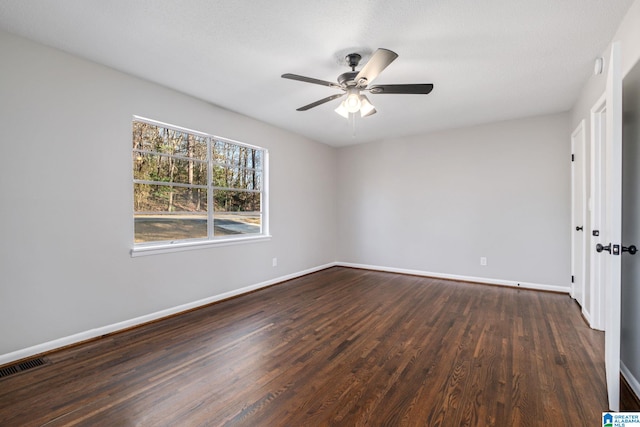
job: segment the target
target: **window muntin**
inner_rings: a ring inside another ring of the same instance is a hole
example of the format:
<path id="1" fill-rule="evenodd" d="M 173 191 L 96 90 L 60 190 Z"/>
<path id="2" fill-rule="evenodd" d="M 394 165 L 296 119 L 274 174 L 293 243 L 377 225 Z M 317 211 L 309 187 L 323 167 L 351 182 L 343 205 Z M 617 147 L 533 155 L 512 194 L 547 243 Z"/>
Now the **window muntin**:
<path id="1" fill-rule="evenodd" d="M 265 165 L 267 153 L 265 149 L 141 118 L 135 116 L 133 125 L 134 244 L 138 246 L 223 240 L 227 241 L 244 237 L 266 235 L 265 190 Z"/>

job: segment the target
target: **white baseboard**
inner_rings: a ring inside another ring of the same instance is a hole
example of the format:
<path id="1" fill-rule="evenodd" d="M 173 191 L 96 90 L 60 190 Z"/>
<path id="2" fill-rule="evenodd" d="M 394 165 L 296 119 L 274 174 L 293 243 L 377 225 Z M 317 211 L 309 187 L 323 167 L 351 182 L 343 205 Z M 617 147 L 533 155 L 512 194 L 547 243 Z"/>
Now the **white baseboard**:
<path id="1" fill-rule="evenodd" d="M 219 301 L 246 293 L 315 272 L 334 266 L 336 262 L 327 264 L 279 277 L 203 299 L 170 308 L 135 318 L 89 330 L 26 348 L 0 355 L 0 365 L 6 364 L 71 345 L 140 325 Z"/>
<path id="2" fill-rule="evenodd" d="M 0 355 L 0 365 L 27 358 L 105 335 L 113 333 L 176 314 L 232 297 L 236 296 L 315 272 L 334 266 L 340 266 L 398 273 L 453 280 L 506 286 L 557 292 L 569 293 L 570 288 L 559 286 L 474 277 L 430 272 L 398 268 L 340 262 L 333 262 L 305 270 L 279 277 L 224 293 L 149 314 L 131 319 L 78 333 L 12 352 Z"/>
<path id="3" fill-rule="evenodd" d="M 636 396 L 640 397 L 640 383 L 621 360 L 620 365 L 621 372 L 627 382 L 635 394 Z"/>
<path id="4" fill-rule="evenodd" d="M 514 281 L 467 276 L 449 274 L 399 268 L 352 263 L 338 262 L 334 264 L 340 266 L 390 272 L 445 279 L 485 284 L 505 286 L 528 289 L 557 292 L 566 293 L 570 293 L 570 287 L 566 287 L 555 285 L 539 284 L 527 282 Z"/>
<path id="5" fill-rule="evenodd" d="M 596 328 L 593 327 L 593 323 L 589 312 L 583 307 L 582 308 L 582 314 L 587 323 L 591 328 L 595 330 Z"/>

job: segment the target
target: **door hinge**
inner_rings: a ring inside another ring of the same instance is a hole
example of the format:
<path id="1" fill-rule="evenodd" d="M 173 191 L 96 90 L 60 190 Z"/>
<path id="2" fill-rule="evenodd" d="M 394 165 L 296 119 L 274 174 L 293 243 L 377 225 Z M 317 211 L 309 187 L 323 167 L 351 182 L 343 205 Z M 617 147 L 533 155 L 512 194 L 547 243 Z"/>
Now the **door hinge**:
<path id="1" fill-rule="evenodd" d="M 574 162 L 575 160 L 575 155 L 573 154 L 571 154 L 571 161 Z"/>
<path id="2" fill-rule="evenodd" d="M 574 275 L 572 275 L 571 278 L 571 283 L 574 283 L 575 279 Z"/>

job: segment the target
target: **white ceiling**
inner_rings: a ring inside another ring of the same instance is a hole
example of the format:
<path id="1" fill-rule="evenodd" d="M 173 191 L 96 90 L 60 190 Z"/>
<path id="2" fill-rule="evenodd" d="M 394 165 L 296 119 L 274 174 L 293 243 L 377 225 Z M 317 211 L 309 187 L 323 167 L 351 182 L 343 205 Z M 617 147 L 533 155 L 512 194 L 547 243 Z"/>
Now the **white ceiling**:
<path id="1" fill-rule="evenodd" d="M 334 146 L 340 146 L 475 124 L 569 110 L 592 71 L 595 58 L 604 50 L 633 0 L 272 0 L 268 1 L 248 0 L 0 0 L 0 28 L 194 96 L 217 105 Z M 378 84 L 409 83 L 432 83 L 436 86 L 430 95 L 369 95 L 379 113 L 355 122 L 355 134 L 349 122 L 332 111 L 340 101 L 336 100 L 302 113 L 295 109 L 335 93 L 336 89 L 279 78 L 286 72 L 332 81 L 347 69 L 343 57 L 352 51 L 369 54 L 380 46 L 395 51 L 400 56 L 374 81 Z"/>

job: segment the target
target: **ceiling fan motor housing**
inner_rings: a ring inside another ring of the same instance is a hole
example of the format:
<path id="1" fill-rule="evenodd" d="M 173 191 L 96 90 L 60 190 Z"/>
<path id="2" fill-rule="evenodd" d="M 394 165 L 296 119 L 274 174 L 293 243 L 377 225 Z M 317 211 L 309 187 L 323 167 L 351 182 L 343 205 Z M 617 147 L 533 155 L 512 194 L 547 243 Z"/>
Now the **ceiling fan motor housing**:
<path id="1" fill-rule="evenodd" d="M 354 71 L 350 71 L 352 72 L 346 72 L 338 76 L 337 80 L 340 85 L 349 87 L 350 86 L 354 86 L 356 85 L 355 78 L 358 74 L 358 72 Z"/>

